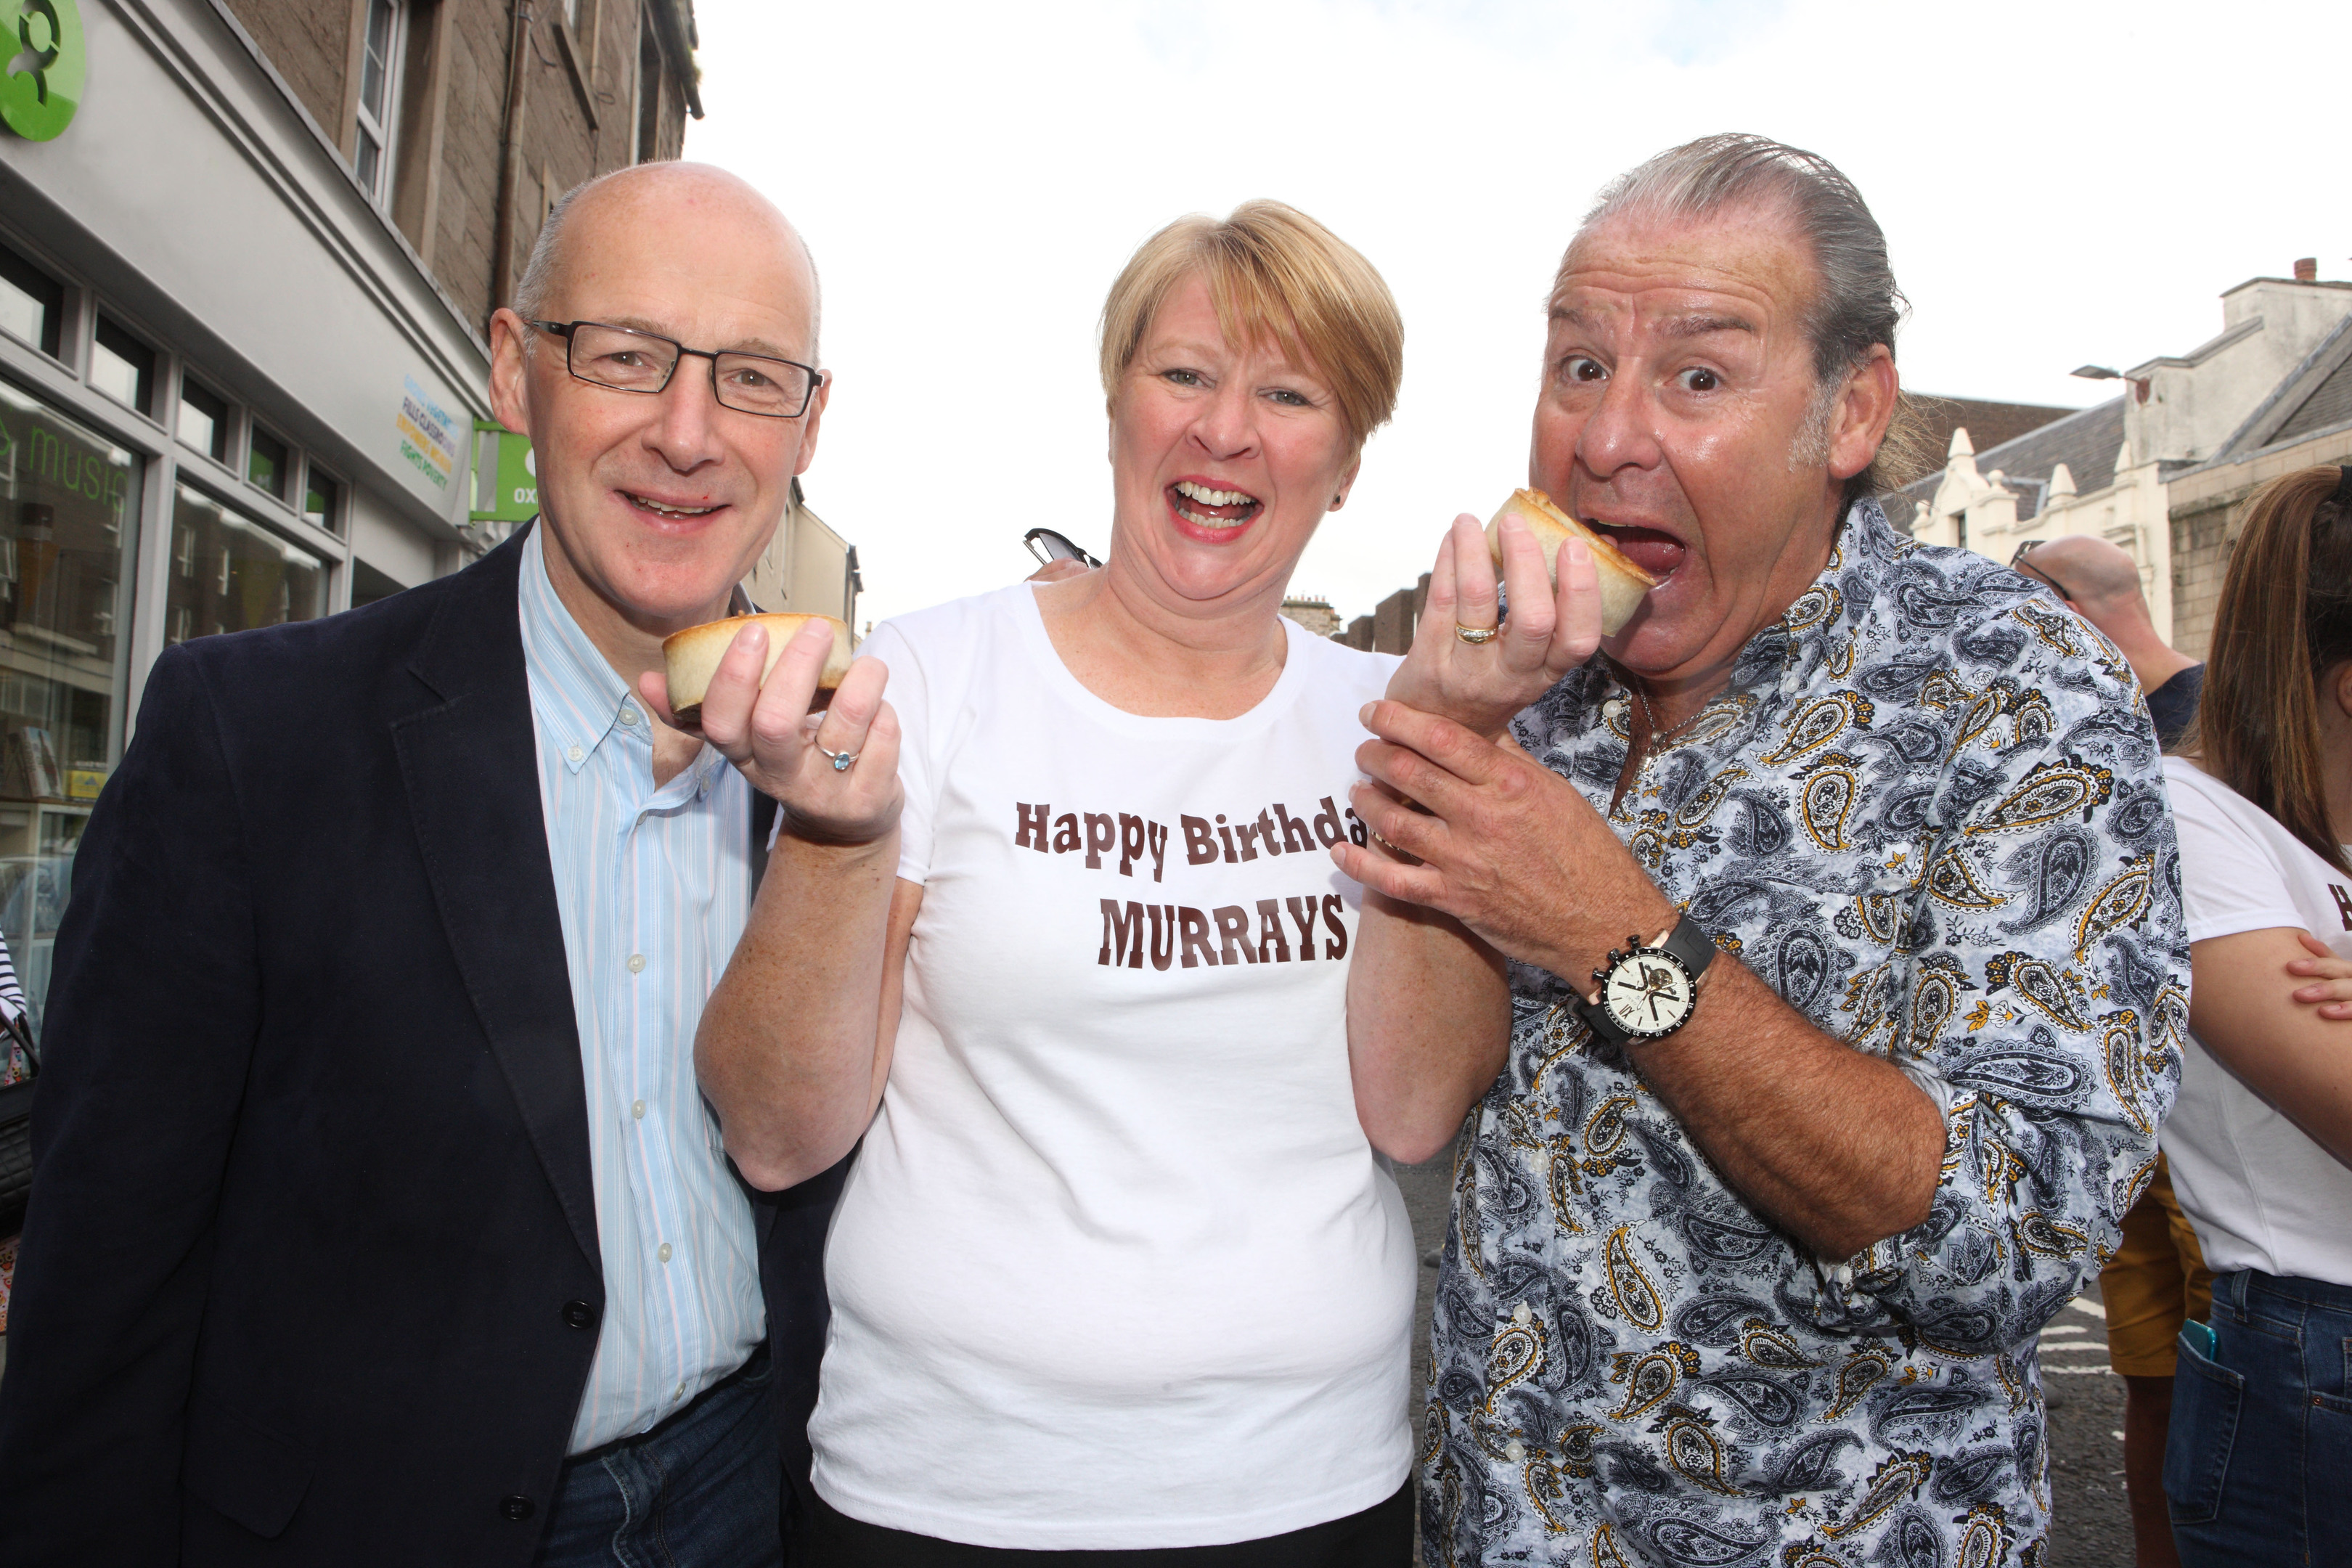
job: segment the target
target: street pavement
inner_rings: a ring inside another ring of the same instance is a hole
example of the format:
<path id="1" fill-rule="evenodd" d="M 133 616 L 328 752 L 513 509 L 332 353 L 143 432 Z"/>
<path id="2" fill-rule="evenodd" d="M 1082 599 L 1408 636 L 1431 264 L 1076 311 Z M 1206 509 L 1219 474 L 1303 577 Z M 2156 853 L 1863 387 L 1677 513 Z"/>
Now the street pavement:
<path id="1" fill-rule="evenodd" d="M 2107 1368 L 2105 1316 L 2095 1286 L 2060 1312 L 2041 1337 L 2053 1498 L 2053 1523 L 2042 1568 L 2132 1568 L 2134 1555 L 2122 1472 L 2123 1383 Z M 1412 1388 L 1417 1410 L 1428 1374 L 1428 1331 L 1436 1275 L 1435 1258 L 1444 1242 L 1449 1201 L 1452 1152 L 1423 1165 L 1396 1168 L 1421 1258 Z"/>

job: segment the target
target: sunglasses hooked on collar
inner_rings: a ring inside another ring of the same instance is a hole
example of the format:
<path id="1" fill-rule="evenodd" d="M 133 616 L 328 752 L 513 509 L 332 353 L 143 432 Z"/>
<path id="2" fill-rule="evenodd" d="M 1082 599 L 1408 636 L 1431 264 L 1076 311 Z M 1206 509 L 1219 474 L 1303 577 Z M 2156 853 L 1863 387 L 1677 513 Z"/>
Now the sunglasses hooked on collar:
<path id="1" fill-rule="evenodd" d="M 2051 587 L 2063 601 L 2070 605 L 2074 603 L 2074 597 L 2052 575 L 2044 569 L 2028 564 L 2025 558 L 2032 551 L 2046 541 L 2030 540 L 2020 544 L 2011 557 L 2009 564 L 2013 570 L 2027 572 Z"/>

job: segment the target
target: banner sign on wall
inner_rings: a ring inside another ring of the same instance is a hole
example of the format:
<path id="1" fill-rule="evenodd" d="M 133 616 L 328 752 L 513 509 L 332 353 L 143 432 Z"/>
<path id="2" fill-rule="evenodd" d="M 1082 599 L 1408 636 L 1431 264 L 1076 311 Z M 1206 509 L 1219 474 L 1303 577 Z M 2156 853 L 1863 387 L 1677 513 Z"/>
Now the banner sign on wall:
<path id="1" fill-rule="evenodd" d="M 475 470 L 477 478 L 476 505 L 470 515 L 472 521 L 523 522 L 539 514 L 534 457 L 529 437 L 510 431 L 493 421 L 474 421 L 477 446 Z"/>
<path id="2" fill-rule="evenodd" d="M 0 0 L 0 123 L 27 140 L 45 141 L 59 136 L 73 118 L 86 86 L 86 57 L 82 28 L 76 0 Z"/>
<path id="3" fill-rule="evenodd" d="M 455 418 L 441 407 L 413 375 L 404 378 L 404 393 L 395 422 L 401 457 L 436 487 L 446 490 L 455 473 L 458 457 Z"/>

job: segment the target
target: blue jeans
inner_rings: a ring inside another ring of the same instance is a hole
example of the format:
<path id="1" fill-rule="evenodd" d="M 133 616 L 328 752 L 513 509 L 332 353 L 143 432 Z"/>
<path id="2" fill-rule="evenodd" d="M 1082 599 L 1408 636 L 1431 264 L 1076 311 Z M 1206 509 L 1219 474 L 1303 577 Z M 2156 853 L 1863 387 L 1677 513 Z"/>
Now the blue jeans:
<path id="1" fill-rule="evenodd" d="M 2211 1321 L 2216 1353 L 2205 1356 L 2185 1330 L 2180 1339 L 2163 1478 L 2178 1549 L 2184 1567 L 2352 1563 L 2352 1288 L 2240 1269 L 2215 1279 Z"/>
<path id="2" fill-rule="evenodd" d="M 685 1409 L 642 1436 L 617 1442 L 566 1461 L 534 1568 L 782 1568 L 782 1474 L 771 1366 L 763 1348 L 742 1371 L 703 1393 Z"/>

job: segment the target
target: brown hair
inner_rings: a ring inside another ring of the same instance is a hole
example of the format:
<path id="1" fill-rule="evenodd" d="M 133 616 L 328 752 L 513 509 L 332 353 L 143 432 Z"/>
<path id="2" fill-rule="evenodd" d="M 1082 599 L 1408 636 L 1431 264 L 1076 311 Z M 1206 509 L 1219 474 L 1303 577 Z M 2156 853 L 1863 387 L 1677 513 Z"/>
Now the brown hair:
<path id="1" fill-rule="evenodd" d="M 1139 246 L 1111 288 L 1101 319 L 1100 372 L 1108 405 L 1116 406 L 1120 384 L 1164 299 L 1181 283 L 1197 275 L 1204 278 L 1228 343 L 1276 342 L 1300 368 L 1311 364 L 1328 384 L 1350 446 L 1357 447 L 1392 415 L 1402 372 L 1402 322 L 1398 308 L 1381 275 L 1365 258 L 1308 216 L 1277 201 L 1255 200 L 1240 205 L 1223 221 L 1195 214 L 1171 223 Z"/>
<path id="2" fill-rule="evenodd" d="M 2194 732 L 2181 750 L 2219 780 L 2258 805 L 2337 870 L 2352 875 L 2352 868 L 2328 819 L 2318 717 L 2321 680 L 2332 668 L 2352 657 L 2352 503 L 2333 497 L 2346 471 L 2327 465 L 2284 475 L 2263 485 L 2252 495 L 2222 585 Z"/>

